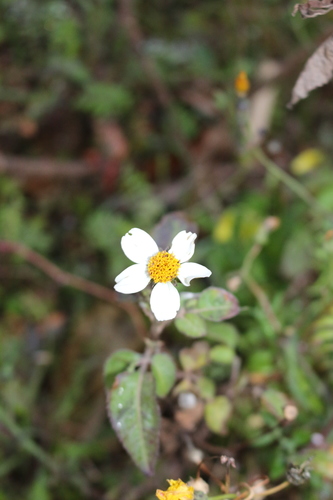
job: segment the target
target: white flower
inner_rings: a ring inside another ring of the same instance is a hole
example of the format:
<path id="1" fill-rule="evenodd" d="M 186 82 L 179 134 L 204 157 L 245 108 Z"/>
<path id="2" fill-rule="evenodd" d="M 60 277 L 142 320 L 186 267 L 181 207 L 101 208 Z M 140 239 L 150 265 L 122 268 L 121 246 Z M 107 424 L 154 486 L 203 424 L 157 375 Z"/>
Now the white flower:
<path id="1" fill-rule="evenodd" d="M 157 320 L 162 321 L 173 319 L 177 314 L 180 308 L 180 296 L 172 281 L 178 278 L 184 286 L 189 286 L 192 278 L 209 277 L 212 271 L 200 264 L 187 262 L 193 255 L 195 248 L 194 242 L 197 236 L 196 234 L 183 230 L 175 236 L 168 251 L 160 251 L 154 239 L 144 231 L 134 227 L 121 239 L 121 246 L 126 256 L 135 263 L 127 268 L 115 278 L 116 283 L 115 290 L 121 293 L 128 294 L 142 291 L 152 279 L 155 284 L 151 293 L 150 302 L 151 309 Z"/>

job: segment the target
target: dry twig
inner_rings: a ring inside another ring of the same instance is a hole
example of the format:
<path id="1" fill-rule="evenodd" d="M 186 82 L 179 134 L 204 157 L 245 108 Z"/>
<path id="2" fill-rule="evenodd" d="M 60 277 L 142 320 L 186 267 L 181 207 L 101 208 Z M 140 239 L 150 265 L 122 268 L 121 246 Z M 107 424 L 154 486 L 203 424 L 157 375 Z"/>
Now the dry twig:
<path id="1" fill-rule="evenodd" d="M 16 176 L 25 177 L 41 177 L 51 179 L 72 179 L 92 176 L 96 175 L 96 171 L 89 163 L 82 161 L 70 161 L 62 162 L 48 158 L 43 158 L 33 159 L 14 156 L 7 156 L 0 154 L 0 173 L 4 173 Z"/>
<path id="2" fill-rule="evenodd" d="M 0 240 L 0 253 L 6 254 L 16 254 L 42 271 L 57 283 L 63 286 L 70 286 L 111 304 L 115 305 L 127 312 L 138 334 L 144 339 L 147 335 L 146 327 L 141 313 L 137 305 L 130 302 L 123 302 L 119 301 L 117 295 L 113 290 L 93 282 L 67 272 L 63 270 L 38 253 L 18 242 L 2 240 Z"/>

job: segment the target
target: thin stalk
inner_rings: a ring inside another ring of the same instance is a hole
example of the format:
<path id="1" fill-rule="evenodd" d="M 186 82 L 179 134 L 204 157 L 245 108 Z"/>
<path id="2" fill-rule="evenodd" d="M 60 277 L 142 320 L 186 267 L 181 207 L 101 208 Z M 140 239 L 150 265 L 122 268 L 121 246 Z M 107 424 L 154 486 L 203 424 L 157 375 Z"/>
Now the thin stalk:
<path id="1" fill-rule="evenodd" d="M 228 494 L 216 495 L 218 496 L 209 497 L 209 500 L 231 500 L 237 498 L 238 495 L 236 494 L 226 493 Z"/>
<path id="2" fill-rule="evenodd" d="M 253 149 L 252 154 L 266 169 L 270 173 L 276 178 L 282 182 L 292 191 L 308 205 L 321 213 L 325 212 L 323 208 L 319 205 L 317 201 L 305 187 L 266 156 L 261 149 Z"/>
<path id="3" fill-rule="evenodd" d="M 15 421 L 4 409 L 0 407 L 0 420 L 7 429 L 16 439 L 23 449 L 33 456 L 47 468 L 54 473 L 58 467 L 55 461 L 41 448 L 29 437 L 27 436 L 21 428 Z"/>
<path id="4" fill-rule="evenodd" d="M 291 485 L 290 484 L 289 481 L 285 481 L 282 483 L 261 493 L 256 493 L 256 496 L 264 497 L 269 496 L 278 492 L 286 488 Z"/>

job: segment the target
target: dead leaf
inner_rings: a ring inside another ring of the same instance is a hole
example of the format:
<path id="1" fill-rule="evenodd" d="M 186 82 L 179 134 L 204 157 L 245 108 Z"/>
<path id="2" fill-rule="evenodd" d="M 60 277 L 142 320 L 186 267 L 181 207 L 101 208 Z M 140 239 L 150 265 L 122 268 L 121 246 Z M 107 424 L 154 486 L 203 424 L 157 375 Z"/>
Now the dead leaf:
<path id="1" fill-rule="evenodd" d="M 197 404 L 193 408 L 183 409 L 176 409 L 174 416 L 175 420 L 180 426 L 184 430 L 188 432 L 193 432 L 196 428 L 198 424 L 203 417 L 204 411 L 204 403 L 201 401 L 197 401 Z"/>
<path id="2" fill-rule="evenodd" d="M 259 89 L 252 94 L 250 98 L 250 104 L 248 120 L 248 127 L 246 139 L 247 145 L 253 147 L 262 143 L 262 142 L 270 128 L 275 104 L 277 97 L 277 85 L 273 83 L 267 83 L 271 80 L 277 77 L 281 72 L 281 66 L 277 61 L 266 59 L 258 67 L 256 77 L 260 85 Z"/>
<path id="3" fill-rule="evenodd" d="M 314 17 L 325 14 L 333 9 L 333 0 L 310 0 L 303 4 L 295 4 L 292 14 L 294 17 L 298 11 L 303 18 L 309 18 Z"/>
<path id="4" fill-rule="evenodd" d="M 297 80 L 292 92 L 292 97 L 288 105 L 289 110 L 300 100 L 306 98 L 313 89 L 323 86 L 331 80 L 333 76 L 333 34 L 328 39 L 324 41 L 308 60 L 303 70 Z"/>

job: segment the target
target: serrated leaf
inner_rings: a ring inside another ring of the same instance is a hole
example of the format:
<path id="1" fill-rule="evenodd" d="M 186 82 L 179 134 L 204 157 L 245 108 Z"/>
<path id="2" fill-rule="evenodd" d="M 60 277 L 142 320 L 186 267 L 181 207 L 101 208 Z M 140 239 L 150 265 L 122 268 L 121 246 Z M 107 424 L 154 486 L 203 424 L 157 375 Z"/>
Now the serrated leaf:
<path id="1" fill-rule="evenodd" d="M 201 293 L 198 302 L 198 313 L 204 318 L 210 321 L 217 322 L 236 316 L 240 310 L 238 302 L 235 296 L 229 292 L 221 288 L 213 287 L 209 287 Z"/>
<path id="2" fill-rule="evenodd" d="M 206 404 L 205 411 L 205 419 L 206 423 L 210 430 L 218 434 L 225 434 L 226 430 L 226 425 L 229 419 L 232 410 L 232 406 L 229 400 L 226 396 L 218 396 Z"/>
<path id="3" fill-rule="evenodd" d="M 104 365 L 104 380 L 107 387 L 111 388 L 115 379 L 116 375 L 122 372 L 127 371 L 130 365 L 135 366 L 141 356 L 137 353 L 128 349 L 120 349 L 111 355 L 106 361 Z"/>
<path id="4" fill-rule="evenodd" d="M 232 364 L 235 354 L 234 350 L 227 346 L 217 345 L 219 346 L 214 346 L 210 351 L 209 355 L 211 360 L 212 361 L 223 364 Z"/>
<path id="5" fill-rule="evenodd" d="M 112 389 L 108 393 L 108 406 L 109 416 L 113 427 L 118 437 L 129 454 L 137 466 L 145 473 L 149 475 L 153 475 L 158 452 L 160 421 L 160 417 L 159 408 L 156 400 L 154 379 L 152 373 L 143 373 L 139 371 L 132 373 L 123 373 L 118 375 Z"/>
<path id="6" fill-rule="evenodd" d="M 192 313 L 187 313 L 182 317 L 180 317 L 175 320 L 175 325 L 178 330 L 182 333 L 189 337 L 198 338 L 202 337 L 206 335 L 206 326 L 205 322 L 198 314 Z"/>
<path id="7" fill-rule="evenodd" d="M 156 392 L 157 396 L 162 397 L 166 396 L 175 383 L 176 377 L 176 367 L 174 362 L 172 358 L 169 354 L 165 353 L 156 353 L 152 358 L 151 364 L 152 372 L 154 376 L 156 384 Z"/>

